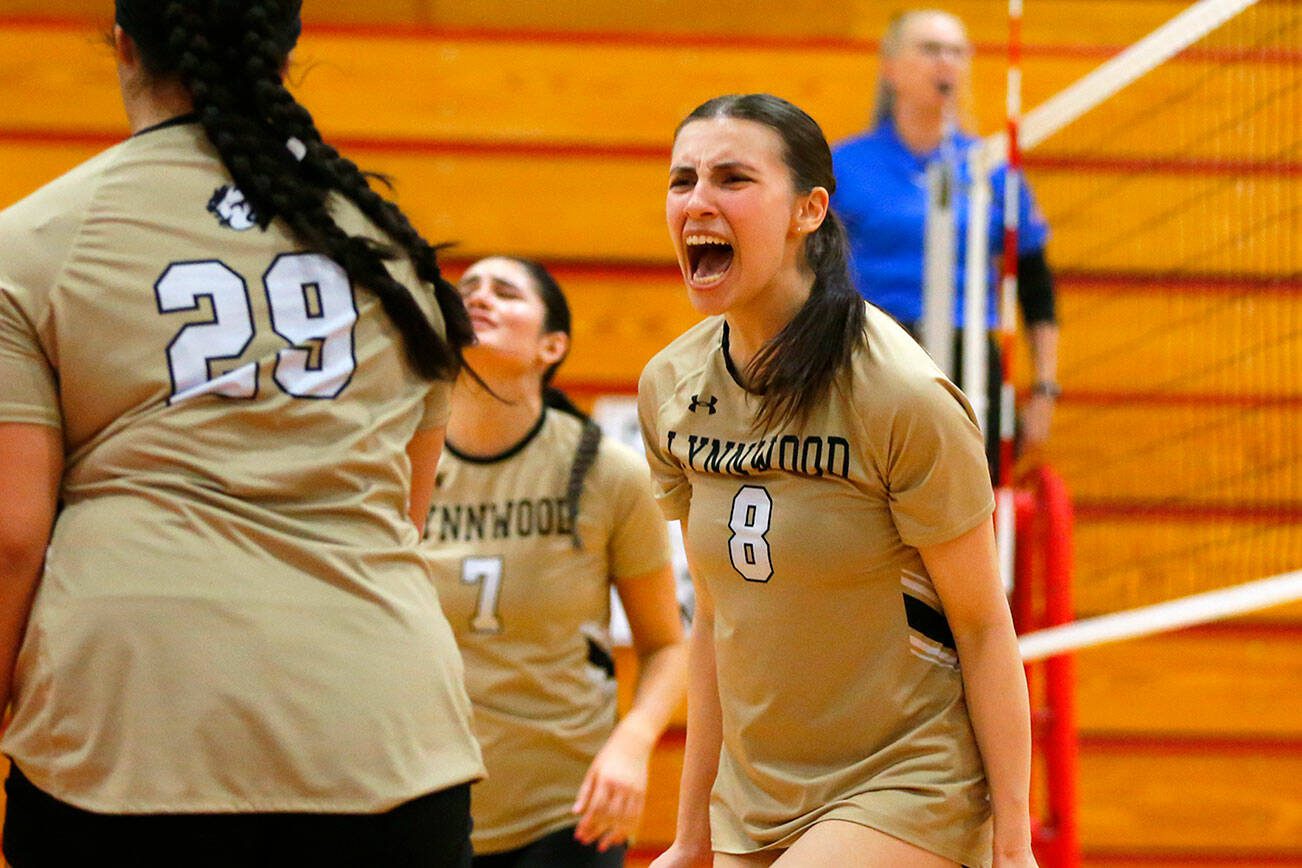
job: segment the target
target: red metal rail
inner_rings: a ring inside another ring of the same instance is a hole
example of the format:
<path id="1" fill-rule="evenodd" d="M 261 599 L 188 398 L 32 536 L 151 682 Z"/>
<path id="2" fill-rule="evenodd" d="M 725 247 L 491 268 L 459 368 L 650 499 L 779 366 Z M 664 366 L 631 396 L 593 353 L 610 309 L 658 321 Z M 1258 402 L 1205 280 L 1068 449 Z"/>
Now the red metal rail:
<path id="1" fill-rule="evenodd" d="M 1028 685 L 1031 689 L 1034 751 L 1038 774 L 1033 802 L 1033 839 L 1039 863 L 1046 868 L 1079 868 L 1081 863 L 1077 813 L 1079 766 L 1074 696 L 1076 683 L 1074 656 L 1067 654 L 1026 665 Z M 1016 498 L 1017 536 L 1015 579 L 1012 603 L 1015 624 L 1019 634 L 1073 621 L 1071 542 L 1073 522 L 1071 503 L 1061 477 L 1049 467 L 1039 467 L 1027 477 Z"/>

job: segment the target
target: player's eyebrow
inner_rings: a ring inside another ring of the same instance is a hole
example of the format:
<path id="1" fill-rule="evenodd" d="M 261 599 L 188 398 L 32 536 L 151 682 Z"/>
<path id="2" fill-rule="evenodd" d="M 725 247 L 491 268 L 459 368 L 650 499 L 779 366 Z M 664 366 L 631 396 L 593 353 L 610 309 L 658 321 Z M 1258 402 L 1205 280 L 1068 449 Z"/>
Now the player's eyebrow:
<path id="1" fill-rule="evenodd" d="M 731 171 L 744 171 L 753 173 L 758 171 L 756 167 L 742 160 L 729 159 L 721 162 L 709 164 L 706 168 L 711 172 L 720 173 Z M 687 165 L 670 166 L 670 176 L 684 174 L 694 174 L 696 170 L 694 165 Z"/>
<path id="2" fill-rule="evenodd" d="M 719 163 L 712 164 L 708 167 L 715 172 L 722 172 L 739 170 L 749 172 L 754 172 L 758 170 L 750 164 L 740 160 L 727 160 Z"/>
<path id="3" fill-rule="evenodd" d="M 521 287 L 515 283 L 507 279 L 495 276 L 491 276 L 487 278 L 491 285 L 505 287 L 519 291 Z M 457 288 L 462 289 L 479 279 L 477 275 L 469 274 L 471 275 L 465 275 L 457 282 Z"/>

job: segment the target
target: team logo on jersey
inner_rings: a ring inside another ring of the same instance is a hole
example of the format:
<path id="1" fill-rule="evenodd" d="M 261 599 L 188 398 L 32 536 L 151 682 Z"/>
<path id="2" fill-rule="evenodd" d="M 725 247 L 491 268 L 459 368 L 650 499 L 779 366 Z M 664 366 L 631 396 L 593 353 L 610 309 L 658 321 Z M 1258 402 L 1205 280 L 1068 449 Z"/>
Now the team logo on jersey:
<path id="1" fill-rule="evenodd" d="M 240 190 L 235 185 L 223 185 L 214 192 L 207 205 L 207 210 L 216 216 L 221 226 L 238 231 L 245 231 L 257 225 L 256 215 Z"/>
<path id="2" fill-rule="evenodd" d="M 714 415 L 717 411 L 716 405 L 718 400 L 717 396 L 709 396 L 708 401 L 701 401 L 699 395 L 692 395 L 689 407 L 689 411 L 695 413 L 697 409 L 703 407 L 708 410 L 708 415 Z"/>

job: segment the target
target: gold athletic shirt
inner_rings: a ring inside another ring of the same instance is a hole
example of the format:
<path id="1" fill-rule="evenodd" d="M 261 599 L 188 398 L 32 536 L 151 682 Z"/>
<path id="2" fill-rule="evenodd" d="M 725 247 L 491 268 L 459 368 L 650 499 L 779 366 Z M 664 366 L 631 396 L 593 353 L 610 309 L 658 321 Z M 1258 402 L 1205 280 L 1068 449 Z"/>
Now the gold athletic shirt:
<path id="1" fill-rule="evenodd" d="M 993 500 L 979 431 L 967 403 L 910 337 L 888 316 L 869 306 L 865 347 L 804 424 L 762 434 L 752 428 L 757 401 L 737 384 L 726 363 L 724 320 L 716 316 L 698 324 L 650 360 L 639 385 L 639 415 L 662 509 L 668 518 L 688 520 L 688 556 L 715 602 L 715 644 L 724 740 L 710 807 L 714 849 L 732 854 L 787 847 L 816 821 L 835 818 L 858 822 L 972 867 L 990 864 L 988 789 L 965 705 L 958 663 L 941 605 L 916 547 L 953 539 L 991 517 Z"/>
<path id="2" fill-rule="evenodd" d="M 645 462 L 629 449 L 605 436 L 586 479 L 578 514 L 583 549 L 574 549 L 567 503 L 568 479 L 583 423 L 571 415 L 546 409 L 536 428 L 517 446 L 494 458 L 475 459 L 447 447 L 439 469 L 439 484 L 427 527 L 426 550 L 435 560 L 438 591 L 464 657 L 467 683 L 489 777 L 472 788 L 473 840 L 476 854 L 509 851 L 578 822 L 571 809 L 586 771 L 614 727 L 616 706 L 615 681 L 589 658 L 609 654 L 607 638 L 611 581 L 645 575 L 670 563 L 666 527 L 655 502 Z"/>
<path id="3" fill-rule="evenodd" d="M 16 672 L 15 713 L 1 745 L 40 789 L 81 808 L 108 813 L 302 811 L 372 813 L 482 774 L 458 654 L 407 511 L 410 470 L 404 449 L 416 430 L 445 424 L 449 383 L 426 383 L 408 365 L 398 335 L 371 292 L 351 286 L 344 272 L 320 254 L 304 252 L 277 220 L 265 232 L 251 225 L 224 169 L 196 123 L 154 129 L 112 148 L 0 214 L 0 420 L 58 426 L 67 446 L 61 505 Z M 346 230 L 383 238 L 349 203 L 335 198 L 331 207 Z M 408 262 L 389 265 L 402 284 L 420 286 Z M 443 325 L 429 292 L 418 292 L 421 306 L 440 331 Z"/>

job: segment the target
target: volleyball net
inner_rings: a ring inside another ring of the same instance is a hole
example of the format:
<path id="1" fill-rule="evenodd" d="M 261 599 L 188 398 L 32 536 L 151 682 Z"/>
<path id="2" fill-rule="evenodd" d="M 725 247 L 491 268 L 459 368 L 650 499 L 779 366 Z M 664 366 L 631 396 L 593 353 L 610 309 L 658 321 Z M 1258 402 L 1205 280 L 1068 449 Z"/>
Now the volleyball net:
<path id="1" fill-rule="evenodd" d="M 1054 236 L 1049 248 L 1057 275 L 1063 338 L 1060 373 L 1064 394 L 1057 411 L 1050 458 L 1073 494 L 1076 520 L 1075 608 L 1081 616 L 1115 613 L 1185 598 L 1179 623 L 1226 617 L 1302 599 L 1296 571 L 1302 566 L 1302 264 L 1299 217 L 1302 212 L 1302 82 L 1297 45 L 1302 44 L 1302 8 L 1296 4 L 1229 0 L 1201 0 L 1037 106 L 1010 128 Z M 989 137 L 980 156 L 988 169 L 1007 159 L 1009 133 Z M 1125 629 L 1065 632 L 1083 643 L 1140 629 L 1132 618 Z M 1010 117 L 1017 119 L 1022 72 L 1012 63 Z M 1170 608 L 1152 616 L 1164 624 Z"/>
<path id="2" fill-rule="evenodd" d="M 1075 812 L 1076 767 L 1073 651 L 1233 617 L 1298 621 L 1302 588 L 1302 258 L 1299 240 L 1302 205 L 1302 78 L 1299 74 L 1302 8 L 1293 3 L 1211 0 L 1196 2 L 1019 117 L 1023 74 L 1018 44 L 1022 0 L 1012 0 L 1008 129 L 984 142 L 982 173 L 1008 159 L 1012 187 L 1024 168 L 1050 226 L 1063 337 L 1058 376 L 1064 389 L 1047 458 L 1055 470 L 1038 470 L 1017 505 L 1016 580 L 1013 601 L 1037 715 L 1037 767 L 1043 783 L 1037 842 L 1050 866 L 1080 864 Z M 1005 349 L 1011 348 L 1015 276 L 1004 275 L 1000 308 Z M 1025 77 L 1062 75 L 1045 59 L 1027 58 Z M 975 209 L 986 191 L 975 190 L 968 206 Z"/>

